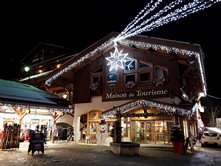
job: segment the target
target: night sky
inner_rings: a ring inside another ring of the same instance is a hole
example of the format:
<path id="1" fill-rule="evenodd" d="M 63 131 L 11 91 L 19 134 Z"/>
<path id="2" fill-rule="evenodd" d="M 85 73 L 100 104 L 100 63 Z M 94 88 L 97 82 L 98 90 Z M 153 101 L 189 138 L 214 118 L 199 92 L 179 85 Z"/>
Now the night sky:
<path id="1" fill-rule="evenodd" d="M 0 79 L 5 79 L 14 80 L 18 75 L 22 66 L 20 62 L 39 42 L 48 42 L 65 46 L 71 49 L 76 53 L 81 51 L 113 31 L 120 32 L 132 21 L 150 0 L 113 0 L 109 1 L 101 0 L 96 0 L 88 2 L 85 0 L 78 1 L 56 2 L 52 1 L 31 3 L 28 1 L 23 4 L 20 2 L 6 3 L 2 5 L 1 16 L 1 50 L 0 73 Z M 220 47 L 221 31 L 221 25 L 220 21 L 221 13 L 221 3 L 219 2 L 205 9 L 189 15 L 188 16 L 154 29 L 151 31 L 139 34 L 144 35 L 161 38 L 186 42 L 200 44 L 205 55 L 205 68 L 207 84 L 207 93 L 212 96 L 221 97 L 220 76 L 220 64 L 219 60 L 221 55 Z"/>

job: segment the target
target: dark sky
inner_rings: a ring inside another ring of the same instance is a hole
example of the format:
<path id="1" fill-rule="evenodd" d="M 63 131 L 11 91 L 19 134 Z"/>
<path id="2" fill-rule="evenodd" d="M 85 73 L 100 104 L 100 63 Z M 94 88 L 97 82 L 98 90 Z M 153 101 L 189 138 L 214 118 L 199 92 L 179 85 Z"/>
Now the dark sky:
<path id="1" fill-rule="evenodd" d="M 2 5 L 1 17 L 1 50 L 0 73 L 0 79 L 7 79 L 12 80 L 16 78 L 21 68 L 20 61 L 40 42 L 44 42 L 48 41 L 52 43 L 62 45 L 72 49 L 77 53 L 113 31 L 120 32 L 131 22 L 150 0 L 113 0 L 109 1 L 101 0 L 97 0 L 86 2 L 89 0 L 82 0 L 78 2 L 67 1 L 67 2 L 43 1 L 36 1 L 36 3 L 28 1 L 22 4 L 19 2 L 15 2 Z M 220 21 L 221 15 L 221 3 L 219 2 L 206 9 L 197 12 L 188 16 L 154 29 L 154 30 L 140 34 L 145 35 L 173 40 L 200 44 L 205 54 L 205 66 L 208 94 L 219 97 L 221 97 L 220 77 L 221 73 L 220 64 L 219 60 L 221 56 L 220 46 L 221 34 L 221 25 Z"/>

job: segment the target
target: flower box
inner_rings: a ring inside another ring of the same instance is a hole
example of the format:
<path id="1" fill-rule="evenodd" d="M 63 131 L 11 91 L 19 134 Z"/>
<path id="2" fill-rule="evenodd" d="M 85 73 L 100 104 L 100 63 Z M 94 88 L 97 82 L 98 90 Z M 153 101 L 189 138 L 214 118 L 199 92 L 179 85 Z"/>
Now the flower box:
<path id="1" fill-rule="evenodd" d="M 133 89 L 131 88 L 135 87 L 136 83 L 135 85 L 135 82 L 131 81 L 128 81 L 125 85 L 126 88 L 129 89 Z"/>
<path id="2" fill-rule="evenodd" d="M 96 81 L 94 84 L 93 82 L 90 86 L 90 90 L 91 88 L 94 92 L 98 87 L 98 83 Z"/>

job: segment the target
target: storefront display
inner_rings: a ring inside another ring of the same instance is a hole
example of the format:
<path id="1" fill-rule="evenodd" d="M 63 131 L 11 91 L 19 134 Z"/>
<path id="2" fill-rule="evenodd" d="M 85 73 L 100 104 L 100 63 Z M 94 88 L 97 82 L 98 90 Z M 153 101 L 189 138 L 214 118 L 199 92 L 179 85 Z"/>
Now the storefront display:
<path id="1" fill-rule="evenodd" d="M 19 148 L 19 144 L 20 130 L 20 125 L 19 125 L 16 123 L 12 122 L 8 124 L 8 122 L 5 122 L 4 125 L 2 135 L 2 149 L 8 149 Z"/>

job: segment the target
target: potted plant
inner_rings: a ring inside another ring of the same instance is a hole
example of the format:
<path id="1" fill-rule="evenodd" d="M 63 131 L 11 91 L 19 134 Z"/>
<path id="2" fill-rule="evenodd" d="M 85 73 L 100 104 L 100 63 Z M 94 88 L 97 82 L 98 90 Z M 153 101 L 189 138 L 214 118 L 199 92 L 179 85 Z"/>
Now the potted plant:
<path id="1" fill-rule="evenodd" d="M 183 152 L 184 142 L 184 134 L 180 126 L 178 125 L 176 125 L 172 127 L 170 134 L 170 141 L 172 142 L 175 154 L 176 153 L 181 153 Z"/>

